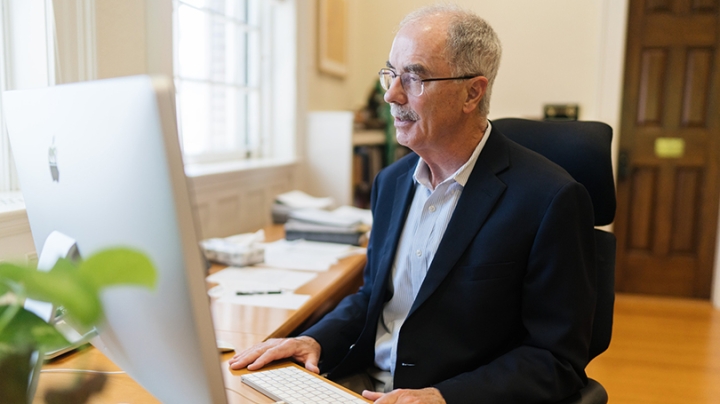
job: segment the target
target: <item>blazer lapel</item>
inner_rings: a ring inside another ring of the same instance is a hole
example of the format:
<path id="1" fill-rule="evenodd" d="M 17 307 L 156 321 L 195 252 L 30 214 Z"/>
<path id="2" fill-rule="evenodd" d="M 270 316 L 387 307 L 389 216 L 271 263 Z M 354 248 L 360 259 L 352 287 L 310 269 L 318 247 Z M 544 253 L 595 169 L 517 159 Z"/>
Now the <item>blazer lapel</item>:
<path id="1" fill-rule="evenodd" d="M 425 278 L 411 309 L 408 318 L 421 305 L 428 299 L 454 266 L 480 229 L 507 186 L 495 175 L 509 167 L 509 154 L 507 148 L 507 139 L 498 131 L 493 128 L 489 139 L 484 147 L 466 184 Z"/>
<path id="2" fill-rule="evenodd" d="M 373 296 L 369 310 L 370 313 L 374 313 L 374 311 L 381 307 L 384 302 L 385 291 L 389 284 L 389 278 L 395 255 L 408 210 L 414 194 L 414 182 L 412 177 L 418 159 L 412 159 L 408 164 L 408 171 L 397 178 L 395 186 L 395 191 L 389 225 L 387 235 L 378 262 L 378 270 L 373 287 Z"/>

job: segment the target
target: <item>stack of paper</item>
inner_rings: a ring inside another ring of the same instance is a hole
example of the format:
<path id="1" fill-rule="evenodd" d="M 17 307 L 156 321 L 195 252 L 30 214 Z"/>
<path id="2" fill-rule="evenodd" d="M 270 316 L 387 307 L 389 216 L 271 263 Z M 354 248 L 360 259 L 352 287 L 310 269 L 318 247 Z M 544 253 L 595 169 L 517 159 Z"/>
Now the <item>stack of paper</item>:
<path id="1" fill-rule="evenodd" d="M 289 214 L 290 218 L 285 225 L 286 240 L 294 240 L 301 239 L 314 241 L 357 245 L 361 245 L 365 240 L 365 235 L 369 229 L 368 225 L 364 224 L 359 216 L 340 212 L 315 209 L 305 209 L 301 210 L 293 211 Z"/>
<path id="2" fill-rule="evenodd" d="M 341 217 L 353 218 L 353 219 L 358 220 L 363 224 L 367 226 L 371 227 L 373 223 L 372 212 L 368 209 L 362 209 L 357 207 L 344 205 L 339 207 L 331 212 L 335 215 Z"/>
<path id="3" fill-rule="evenodd" d="M 296 190 L 277 195 L 272 208 L 273 223 L 285 223 L 288 219 L 290 212 L 300 209 L 328 209 L 333 205 L 334 201 L 331 197 L 313 197 L 301 191 Z"/>

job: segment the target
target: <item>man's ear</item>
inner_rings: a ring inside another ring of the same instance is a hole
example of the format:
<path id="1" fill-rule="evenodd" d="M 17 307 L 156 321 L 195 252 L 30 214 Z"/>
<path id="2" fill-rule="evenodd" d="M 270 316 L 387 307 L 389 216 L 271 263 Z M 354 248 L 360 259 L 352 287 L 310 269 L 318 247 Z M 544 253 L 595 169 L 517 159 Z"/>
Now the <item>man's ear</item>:
<path id="1" fill-rule="evenodd" d="M 488 82 L 487 78 L 483 76 L 479 76 L 468 80 L 467 91 L 467 96 L 464 104 L 463 105 L 463 111 L 468 113 L 478 108 L 479 105 L 487 90 Z"/>

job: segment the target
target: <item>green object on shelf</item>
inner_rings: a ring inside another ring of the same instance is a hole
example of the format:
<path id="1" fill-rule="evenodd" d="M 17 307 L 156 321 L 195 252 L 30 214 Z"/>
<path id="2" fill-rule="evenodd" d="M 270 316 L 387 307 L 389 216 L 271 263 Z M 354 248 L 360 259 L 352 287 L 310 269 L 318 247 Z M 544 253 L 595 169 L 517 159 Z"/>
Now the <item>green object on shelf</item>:
<path id="1" fill-rule="evenodd" d="M 386 156 L 385 160 L 387 166 L 396 160 L 395 159 L 397 143 L 395 138 L 396 134 L 395 133 L 394 120 L 391 113 L 390 104 L 384 101 L 384 91 L 382 88 L 379 80 L 377 80 L 374 89 L 376 96 L 379 100 L 377 108 L 377 116 L 385 123 L 384 127 L 385 139 L 386 137 L 385 146 Z"/>

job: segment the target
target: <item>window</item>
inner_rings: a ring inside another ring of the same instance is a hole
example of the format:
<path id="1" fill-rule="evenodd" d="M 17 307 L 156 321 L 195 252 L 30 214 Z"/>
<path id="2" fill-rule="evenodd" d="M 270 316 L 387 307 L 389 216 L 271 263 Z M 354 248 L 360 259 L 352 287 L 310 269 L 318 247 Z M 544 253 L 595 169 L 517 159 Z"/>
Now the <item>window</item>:
<path id="1" fill-rule="evenodd" d="M 269 45 L 275 1 L 261 0 L 174 0 L 174 66 L 180 138 L 186 160 L 191 163 L 210 161 L 248 159 L 272 157 L 270 134 L 271 128 L 268 118 L 272 73 L 268 67 L 273 55 Z"/>
<path id="2" fill-rule="evenodd" d="M 17 179 L 16 175 L 5 124 L 3 116 L 2 99 L 0 96 L 0 192 L 14 191 L 18 189 Z M 6 52 L 5 39 L 6 18 L 7 14 L 5 3 L 0 3 L 0 56 L 2 56 L 2 63 L 0 63 L 0 92 L 7 90 L 6 72 L 9 53 Z"/>
<path id="3" fill-rule="evenodd" d="M 52 4 L 51 0 L 2 0 L 0 4 L 0 90 L 33 88 L 53 85 L 55 72 L 54 59 L 54 47 L 47 44 L 53 44 L 54 36 Z M 0 192 L 17 191 L 19 187 L 11 152 L 2 110 L 2 102 L 0 97 Z"/>
<path id="4" fill-rule="evenodd" d="M 14 162 L 12 158 L 7 131 L 3 117 L 2 104 L 2 100 L 0 97 L 0 192 L 14 191 L 19 189 L 17 181 L 17 175 L 15 171 Z M 5 90 L 4 80 L 0 80 L 0 92 Z M 2 67 L 0 67 L 0 76 L 2 73 Z"/>

